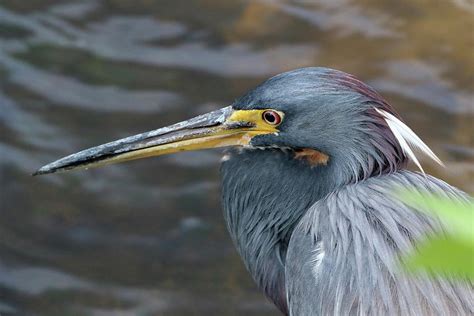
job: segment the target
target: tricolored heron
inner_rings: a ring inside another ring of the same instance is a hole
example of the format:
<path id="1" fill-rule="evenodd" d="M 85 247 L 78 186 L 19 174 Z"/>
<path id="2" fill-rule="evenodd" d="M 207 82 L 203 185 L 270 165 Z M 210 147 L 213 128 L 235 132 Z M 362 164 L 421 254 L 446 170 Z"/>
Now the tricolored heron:
<path id="1" fill-rule="evenodd" d="M 403 186 L 418 190 L 427 190 L 455 199 L 467 200 L 466 194 L 436 178 L 424 174 L 412 148 L 416 148 L 440 163 L 435 155 L 400 118 L 394 110 L 377 92 L 351 75 L 327 68 L 303 68 L 278 75 L 261 84 L 227 107 L 169 126 L 88 149 L 66 157 L 40 168 L 36 174 L 43 174 L 83 167 L 94 167 L 111 163 L 190 150 L 219 147 L 229 147 L 222 160 L 222 198 L 225 219 L 231 236 L 248 270 L 258 285 L 283 313 L 288 315 L 394 315 L 457 315 L 474 313 L 472 284 L 457 283 L 450 280 L 408 276 L 398 271 L 397 256 L 411 248 L 413 241 L 443 226 L 438 220 L 407 206 L 391 194 L 394 187 Z M 406 165 L 409 158 L 421 169 L 422 173 L 407 171 Z"/>

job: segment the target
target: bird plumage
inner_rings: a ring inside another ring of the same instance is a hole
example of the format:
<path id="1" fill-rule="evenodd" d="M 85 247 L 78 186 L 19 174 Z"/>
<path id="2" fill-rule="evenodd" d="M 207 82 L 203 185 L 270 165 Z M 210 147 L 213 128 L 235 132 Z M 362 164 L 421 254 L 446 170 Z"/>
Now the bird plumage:
<path id="1" fill-rule="evenodd" d="M 437 178 L 408 171 L 400 171 L 395 173 L 371 178 L 356 184 L 348 185 L 328 195 L 314 204 L 302 218 L 293 233 L 288 248 L 285 269 L 289 309 L 289 315 L 472 315 L 474 311 L 474 297 L 471 284 L 440 278 L 434 278 L 423 275 L 408 275 L 402 271 L 398 256 L 413 250 L 413 242 L 421 239 L 431 233 L 443 231 L 443 225 L 435 218 L 413 209 L 399 201 L 394 194 L 394 188 L 401 187 L 423 192 L 428 191 L 450 199 L 467 201 L 468 196 Z"/>
<path id="2" fill-rule="evenodd" d="M 227 159 L 221 164 L 222 186 L 222 202 L 224 209 L 224 216 L 228 229 L 237 249 L 250 273 L 258 285 L 265 293 L 282 311 L 287 312 L 285 281 L 285 264 L 287 247 L 292 233 L 298 222 L 312 204 L 325 196 L 335 188 L 335 182 L 330 177 L 328 169 L 316 167 L 308 171 L 308 167 L 306 163 L 294 158 L 294 153 L 290 150 L 283 151 L 279 149 L 266 150 L 254 149 L 240 150 L 234 149 L 227 152 Z M 315 182 L 317 178 L 322 182 Z"/>
<path id="3" fill-rule="evenodd" d="M 391 131 L 394 135 L 399 143 L 403 151 L 416 165 L 420 170 L 420 171 L 424 173 L 424 171 L 413 150 L 412 147 L 420 151 L 426 155 L 434 161 L 440 165 L 445 166 L 442 162 L 422 140 L 405 124 L 393 115 L 383 110 L 375 109 L 378 113 L 383 116 L 387 124 Z"/>
<path id="4" fill-rule="evenodd" d="M 445 314 L 468 314 L 474 312 L 472 304 L 473 293 L 471 284 L 411 277 L 397 270 L 396 262 L 400 254 L 412 249 L 414 240 L 436 228 L 443 229 L 442 224 L 430 217 L 408 207 L 390 195 L 399 184 L 436 191 L 456 199 L 466 199 L 463 193 L 435 178 L 405 171 L 409 159 L 416 160 L 412 145 L 437 162 L 437 158 L 413 131 L 407 127 L 389 104 L 374 90 L 348 74 L 325 68 L 305 68 L 282 74 L 270 79 L 235 102 L 232 107 L 239 109 L 271 107 L 285 112 L 285 119 L 278 135 L 266 135 L 253 139 L 249 148 L 230 151 L 222 165 L 224 215 L 232 238 L 248 269 L 259 286 L 283 313 L 294 315 L 381 315 L 390 314 L 417 315 L 438 313 Z M 328 164 L 314 166 L 296 159 L 298 148 L 311 148 L 329 155 Z"/>

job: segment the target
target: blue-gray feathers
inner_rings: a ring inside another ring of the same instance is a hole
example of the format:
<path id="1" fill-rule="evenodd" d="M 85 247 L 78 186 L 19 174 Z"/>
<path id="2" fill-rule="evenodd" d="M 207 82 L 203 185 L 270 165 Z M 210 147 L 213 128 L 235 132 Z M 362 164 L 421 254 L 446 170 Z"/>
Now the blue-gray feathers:
<path id="1" fill-rule="evenodd" d="M 405 166 L 407 158 L 400 145 L 383 118 L 375 109 L 376 108 L 398 116 L 391 106 L 374 90 L 347 73 L 326 68 L 315 67 L 299 69 L 278 75 L 268 80 L 236 101 L 232 107 L 239 109 L 271 108 L 283 111 L 286 117 L 280 126 L 281 132 L 277 135 L 266 135 L 253 138 L 252 144 L 259 147 L 272 146 L 299 148 L 313 148 L 329 155 L 338 168 L 336 178 L 345 178 L 346 183 L 363 179 L 375 174 L 390 172 Z"/>
<path id="2" fill-rule="evenodd" d="M 252 150 L 231 150 L 227 152 L 227 158 L 221 165 L 224 215 L 231 236 L 247 268 L 259 286 L 274 303 L 283 311 L 287 310 L 284 268 L 287 248 L 292 232 L 300 219 L 314 203 L 336 188 L 330 176 L 329 169 L 317 167 L 311 168 L 303 162 L 295 159 L 292 152 L 275 149 L 262 150 L 258 149 Z M 321 185 L 315 182 L 320 180 Z"/>
<path id="3" fill-rule="evenodd" d="M 438 220 L 408 207 L 394 197 L 394 187 L 402 186 L 416 190 L 427 191 L 456 200 L 466 200 L 466 195 L 438 179 L 407 171 L 403 171 L 392 174 L 373 178 L 340 189 L 314 204 L 302 219 L 293 233 L 289 246 L 286 264 L 286 280 L 290 315 L 472 315 L 474 311 L 474 294 L 471 283 L 465 282 L 456 282 L 441 278 L 435 279 L 425 276 L 417 276 L 407 275 L 401 268 L 398 255 L 405 254 L 413 249 L 413 240 L 420 240 L 430 233 L 443 231 L 443 227 Z"/>
<path id="4" fill-rule="evenodd" d="M 233 103 L 234 109 L 276 109 L 286 113 L 277 135 L 265 135 L 253 137 L 250 148 L 229 150 L 222 165 L 224 214 L 231 236 L 246 266 L 259 286 L 283 313 L 294 315 L 327 315 L 370 314 L 375 315 L 468 314 L 474 312 L 472 304 L 472 285 L 456 284 L 448 281 L 408 278 L 396 271 L 394 263 L 399 254 L 409 250 L 416 238 L 441 226 L 439 222 L 406 206 L 389 195 L 393 185 L 404 185 L 438 191 L 458 199 L 465 198 L 462 193 L 434 178 L 404 171 L 408 159 L 406 148 L 402 147 L 384 117 L 388 113 L 398 125 L 402 124 L 394 110 L 372 89 L 348 74 L 325 68 L 305 68 L 282 74 L 272 78 Z M 295 158 L 295 152 L 302 149 L 313 149 L 330 157 L 328 163 L 314 166 L 303 160 Z"/>

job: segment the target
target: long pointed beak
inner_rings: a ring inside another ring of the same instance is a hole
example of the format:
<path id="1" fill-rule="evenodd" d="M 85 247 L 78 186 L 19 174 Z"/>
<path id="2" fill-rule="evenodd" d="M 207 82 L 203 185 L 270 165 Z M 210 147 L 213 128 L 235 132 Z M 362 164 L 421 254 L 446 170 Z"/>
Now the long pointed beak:
<path id="1" fill-rule="evenodd" d="M 173 153 L 177 152 L 229 146 L 245 146 L 249 144 L 252 137 L 263 134 L 278 133 L 277 127 L 262 123 L 261 115 L 264 110 L 246 110 L 236 111 L 229 106 L 224 108 L 166 127 L 122 139 L 75 153 L 44 166 L 38 170 L 32 175 L 39 175 L 80 168 L 89 168 L 101 166 L 113 163 Z"/>

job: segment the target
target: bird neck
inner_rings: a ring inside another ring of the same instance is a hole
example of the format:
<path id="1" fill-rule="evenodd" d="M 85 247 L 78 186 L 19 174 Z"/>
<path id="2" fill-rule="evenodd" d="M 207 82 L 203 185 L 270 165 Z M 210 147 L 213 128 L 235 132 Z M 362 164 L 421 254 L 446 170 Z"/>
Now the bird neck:
<path id="1" fill-rule="evenodd" d="M 271 150 L 257 150 L 231 150 L 224 157 L 221 168 L 222 178 L 224 216 L 232 239 L 247 268 L 258 285 L 265 293 L 279 308 L 282 312 L 287 313 L 284 270 L 287 246 L 294 228 L 310 206 L 333 190 L 336 184 L 331 176 L 331 163 L 325 166 L 311 166 L 295 157 L 293 151 Z"/>

